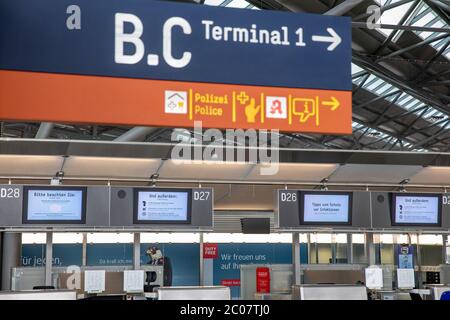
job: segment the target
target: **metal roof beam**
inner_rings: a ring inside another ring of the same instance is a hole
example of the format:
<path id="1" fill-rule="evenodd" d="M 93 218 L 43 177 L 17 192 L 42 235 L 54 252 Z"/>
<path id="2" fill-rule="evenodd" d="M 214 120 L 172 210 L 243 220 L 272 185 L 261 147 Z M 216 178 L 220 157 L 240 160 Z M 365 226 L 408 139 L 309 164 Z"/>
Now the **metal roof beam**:
<path id="1" fill-rule="evenodd" d="M 418 80 L 420 79 L 420 78 L 424 73 L 424 71 L 427 71 L 432 64 L 439 58 L 440 58 L 450 45 L 450 40 L 448 40 L 446 44 L 444 44 L 436 54 L 429 60 L 427 62 L 421 69 L 417 74 L 415 78 Z M 417 81 L 418 84 L 420 82 L 418 81 Z"/>
<path id="2" fill-rule="evenodd" d="M 115 139 L 113 140 L 116 142 L 124 142 L 141 141 L 145 140 L 145 137 L 150 134 L 156 131 L 157 129 L 158 128 L 150 127 L 134 127 Z"/>
<path id="3" fill-rule="evenodd" d="M 422 146 L 435 139 L 443 134 L 448 133 L 448 130 L 446 130 L 446 126 L 450 121 L 450 120 L 446 120 L 446 125 L 445 125 L 436 133 L 428 138 L 421 141 L 417 143 L 410 147 L 410 149 L 414 149 L 418 147 Z"/>
<path id="4" fill-rule="evenodd" d="M 388 92 L 390 93 L 380 95 L 370 100 L 358 105 L 353 106 L 353 110 L 356 110 L 362 108 L 371 104 L 378 101 L 383 100 L 391 96 L 393 96 L 400 93 L 400 96 L 403 92 L 400 90 L 395 90 L 391 92 Z"/>
<path id="5" fill-rule="evenodd" d="M 428 1 L 445 10 L 449 12 L 450 12 L 450 8 L 450 2 L 445 3 L 443 2 L 445 1 L 433 0 L 428 0 Z M 448 3 L 449 3 L 448 5 L 447 3 Z"/>
<path id="6" fill-rule="evenodd" d="M 428 109 L 429 107 L 426 105 L 422 105 L 422 106 L 409 110 L 404 109 L 406 110 L 404 112 L 400 112 L 400 113 L 396 115 L 391 118 L 382 121 L 377 125 L 382 125 L 386 124 L 390 122 L 417 112 L 421 112 L 423 108 L 424 109 Z"/>
<path id="7" fill-rule="evenodd" d="M 343 15 L 351 10 L 355 7 L 364 2 L 366 0 L 345 0 L 345 1 L 324 13 L 324 15 L 340 16 Z"/>
<path id="8" fill-rule="evenodd" d="M 376 127 L 367 122 L 364 121 L 353 117 L 353 121 L 363 125 L 366 127 L 370 128 L 370 129 L 378 131 L 387 135 L 392 136 L 397 139 L 404 140 L 412 144 L 417 143 L 417 140 L 406 137 L 401 136 L 394 132 L 389 131 L 382 128 Z"/>
<path id="9" fill-rule="evenodd" d="M 421 88 L 416 87 L 415 85 L 403 79 L 398 79 L 398 76 L 389 70 L 382 66 L 376 64 L 369 59 L 358 53 L 354 52 L 353 55 L 353 59 L 355 63 L 361 65 L 366 69 L 386 82 L 392 84 L 398 88 L 404 90 L 412 96 L 419 100 L 428 104 L 430 104 L 441 112 L 446 114 L 450 113 L 447 106 L 443 103 L 431 97 L 429 92 L 426 92 Z"/>
<path id="10" fill-rule="evenodd" d="M 448 29 L 449 34 L 444 34 L 436 37 L 427 39 L 415 44 L 401 49 L 393 52 L 385 56 L 381 57 L 377 60 L 377 62 L 396 56 L 425 45 L 427 45 L 437 41 L 445 38 L 450 37 L 450 29 Z"/>
<path id="11" fill-rule="evenodd" d="M 381 13 L 383 13 L 383 12 L 400 6 L 410 2 L 417 1 L 415 0 L 404 0 L 393 3 L 389 4 L 390 5 L 382 6 L 380 9 Z M 353 18 L 353 21 L 361 20 L 367 18 L 372 14 L 370 13 L 364 13 Z M 375 5 L 375 2 L 374 3 Z"/>
<path id="12" fill-rule="evenodd" d="M 374 124 L 372 125 L 377 125 L 384 119 L 386 114 L 392 107 L 392 106 L 396 105 L 397 102 L 403 93 L 402 92 L 398 92 L 396 96 L 394 98 L 384 109 L 382 113 L 378 116 L 376 120 L 372 122 Z"/>

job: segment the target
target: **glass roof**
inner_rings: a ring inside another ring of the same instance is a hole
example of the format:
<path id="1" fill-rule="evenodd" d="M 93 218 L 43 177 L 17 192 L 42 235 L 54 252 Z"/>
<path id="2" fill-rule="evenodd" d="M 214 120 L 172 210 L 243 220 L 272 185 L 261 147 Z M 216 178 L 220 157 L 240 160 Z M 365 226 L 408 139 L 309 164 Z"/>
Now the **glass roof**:
<path id="1" fill-rule="evenodd" d="M 383 11 L 380 18 L 380 23 L 383 24 L 398 25 L 402 19 L 405 13 L 410 9 L 413 4 L 412 0 L 411 2 L 406 3 L 388 10 Z M 403 0 L 375 0 L 381 7 L 385 7 L 396 3 Z M 379 29 L 382 33 L 389 37 L 394 30 L 392 29 Z"/>
<path id="2" fill-rule="evenodd" d="M 395 98 L 395 105 L 422 117 L 425 121 L 429 121 L 431 126 L 438 119 L 445 119 L 448 117 L 431 106 L 427 105 L 409 94 L 404 92 L 397 87 L 370 73 L 366 70 L 352 63 L 352 77 L 354 85 L 359 85 L 363 83 L 361 87 L 379 96 L 385 96 L 384 99 L 392 103 Z M 447 28 L 450 26 L 428 6 L 421 1 L 414 9 L 413 6 L 416 1 L 411 1 L 397 6 L 393 6 L 403 0 L 373 0 L 382 7 L 391 6 L 395 7 L 383 11 L 380 20 L 380 24 L 421 26 L 439 28 Z M 411 143 L 391 136 L 387 133 L 366 127 L 362 124 L 354 121 L 352 125 L 354 132 L 365 130 L 365 134 L 372 136 L 381 141 L 385 140 L 392 144 L 401 143 L 403 147 L 409 148 L 414 146 Z M 259 9 L 244 0 L 205 0 L 206 5 L 221 6 L 241 8 Z M 416 31 L 414 32 L 423 39 L 427 39 L 440 36 L 443 33 L 433 32 L 435 33 Z M 430 43 L 437 50 L 449 44 L 450 39 L 446 38 Z M 450 123 L 443 121 L 435 125 L 444 128 L 450 129 Z M 388 38 L 394 30 L 388 29 L 379 29 Z M 450 45 L 443 53 L 446 57 L 450 58 Z M 393 40 L 394 42 L 398 38 L 402 31 L 398 31 Z M 414 151 L 428 151 L 421 148 Z M 408 16 L 405 15 L 409 12 Z"/>
<path id="3" fill-rule="evenodd" d="M 410 25 L 415 26 L 422 26 L 436 28 L 450 28 L 448 24 L 432 10 L 429 6 L 421 2 L 419 11 L 417 15 L 411 21 Z M 442 33 L 436 32 L 432 32 L 416 31 L 415 33 L 419 36 L 424 40 L 437 37 L 443 34 Z M 450 40 L 449 38 L 446 38 L 433 42 L 430 45 L 434 47 L 437 50 L 441 49 L 444 46 L 449 44 Z M 450 45 L 443 53 L 443 55 L 450 59 Z"/>
<path id="4" fill-rule="evenodd" d="M 205 0 L 204 4 L 206 5 L 217 6 L 224 6 L 234 8 L 242 8 L 253 9 L 257 9 L 259 10 L 260 9 L 256 7 L 248 2 L 244 0 Z"/>
<path id="5" fill-rule="evenodd" d="M 355 64 L 352 64 L 352 73 L 353 83 L 356 85 L 363 83 L 362 88 L 363 88 L 379 96 L 383 96 L 395 92 L 401 92 L 401 90 L 376 76 L 369 73 Z M 448 118 L 444 114 L 432 107 L 425 104 L 407 93 L 403 92 L 397 99 L 396 94 L 392 94 L 384 99 L 391 102 L 396 98 L 395 105 L 399 106 L 408 111 L 413 110 L 416 115 L 421 115 L 423 119 L 428 120 L 429 121 L 431 116 L 433 119 L 441 119 Z M 446 122 L 442 122 L 437 126 L 445 126 L 450 129 L 450 124 L 446 124 Z M 429 109 L 422 115 L 424 105 Z"/>
<path id="6" fill-rule="evenodd" d="M 413 26 L 436 28 L 449 28 L 449 26 L 433 9 L 428 6 L 425 2 L 421 1 L 414 10 L 410 13 L 408 17 L 404 16 L 412 8 L 414 1 L 409 2 L 387 10 L 382 12 L 380 20 L 381 25 L 382 24 L 400 25 L 398 24 Z M 440 36 L 442 32 L 416 31 L 414 32 L 424 40 Z M 449 39 L 445 38 L 429 44 L 438 50 L 448 43 Z M 385 7 L 397 3 L 404 0 L 375 0 L 380 6 Z M 381 32 L 387 36 L 392 35 L 390 34 L 395 31 L 391 29 L 380 29 Z M 447 48 L 442 54 L 448 58 L 450 58 L 450 48 Z M 393 38 L 394 42 L 402 31 L 400 31 L 397 36 Z"/>

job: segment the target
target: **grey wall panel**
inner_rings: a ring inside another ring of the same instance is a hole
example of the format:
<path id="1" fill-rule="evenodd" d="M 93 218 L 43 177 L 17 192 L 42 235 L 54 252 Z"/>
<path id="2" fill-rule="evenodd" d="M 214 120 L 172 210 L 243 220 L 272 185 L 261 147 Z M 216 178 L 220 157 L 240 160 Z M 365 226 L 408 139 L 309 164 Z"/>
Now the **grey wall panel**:
<path id="1" fill-rule="evenodd" d="M 389 193 L 385 192 L 371 192 L 372 212 L 372 224 L 373 228 L 391 228 L 390 208 L 390 204 Z"/>
<path id="2" fill-rule="evenodd" d="M 193 189 L 193 195 L 194 199 L 192 201 L 192 225 L 200 227 L 213 227 L 213 214 L 214 190 L 207 188 L 199 188 L 197 189 Z M 207 201 L 204 197 L 204 200 L 195 199 L 194 192 L 203 192 L 203 196 L 205 197 L 205 192 L 209 192 L 209 198 Z"/>
<path id="3" fill-rule="evenodd" d="M 450 229 L 450 195 L 448 194 L 444 194 L 443 196 L 444 198 L 442 210 L 442 227 L 445 229 Z"/>
<path id="4" fill-rule="evenodd" d="M 88 187 L 87 201 L 86 222 L 85 227 L 93 226 L 97 227 L 102 226 L 109 226 L 109 187 Z"/>
<path id="5" fill-rule="evenodd" d="M 192 196 L 192 204 L 191 225 L 183 225 L 143 224 L 133 224 L 133 187 L 111 187 L 111 207 L 110 224 L 112 227 L 117 226 L 131 227 L 147 229 L 172 230 L 200 228 L 207 228 L 211 229 L 213 225 L 213 189 L 203 188 L 193 189 Z M 204 200 L 195 197 L 196 192 L 201 193 Z M 206 194 L 207 193 L 208 197 L 206 200 Z"/>
<path id="6" fill-rule="evenodd" d="M 300 207 L 299 190 L 277 190 L 278 196 L 278 213 L 279 229 L 293 229 L 297 228 L 306 229 L 324 228 L 328 228 L 328 226 L 320 225 L 316 226 L 312 225 L 301 225 L 300 220 Z M 371 227 L 370 208 L 370 192 L 353 192 L 352 214 L 352 226 L 329 226 L 329 227 L 337 230 L 342 229 L 348 230 L 349 229 L 356 229 L 365 228 L 367 229 Z"/>
<path id="7" fill-rule="evenodd" d="M 299 203 L 299 195 L 298 190 L 277 190 L 278 198 L 278 214 L 279 228 L 294 228 L 300 226 Z"/>
<path id="8" fill-rule="evenodd" d="M 21 254 L 21 233 L 5 232 L 4 231 L 3 236 L 2 252 L 3 252 L 1 259 L 2 264 L 1 268 L 2 272 L 1 277 L 1 290 L 11 290 L 11 269 L 20 266 Z"/>
<path id="9" fill-rule="evenodd" d="M 390 193 L 386 192 L 353 192 L 352 219 L 352 226 L 330 226 L 329 228 L 335 230 L 346 229 L 344 230 L 359 229 L 373 229 L 377 230 L 382 229 L 396 231 L 402 231 L 406 232 L 411 231 L 448 231 L 450 228 L 450 197 L 444 194 L 444 201 L 442 205 L 442 227 L 427 227 L 405 226 L 392 226 L 390 212 Z M 315 229 L 327 227 L 322 225 L 315 226 L 309 225 L 300 225 L 298 190 L 277 190 L 278 209 L 277 210 L 278 228 L 282 230 L 299 229 L 303 230 L 308 229 Z M 298 194 L 295 201 L 291 201 L 294 194 Z M 282 198 L 284 193 L 284 202 Z"/>
<path id="10" fill-rule="evenodd" d="M 201 228 L 211 230 L 213 225 L 213 200 L 214 198 L 213 189 L 205 188 L 193 189 L 191 225 L 171 225 L 167 226 L 161 225 L 133 225 L 133 187 L 114 187 L 98 186 L 88 187 L 87 195 L 86 224 L 22 224 L 23 188 L 21 185 L 0 185 L 0 227 L 24 227 L 36 229 L 51 227 L 58 229 L 64 228 L 81 229 L 85 228 L 112 227 L 127 227 L 164 230 Z"/>
<path id="11" fill-rule="evenodd" d="M 23 187 L 19 185 L 0 185 L 0 227 L 18 226 L 22 225 L 22 211 L 23 191 Z"/>
<path id="12" fill-rule="evenodd" d="M 110 199 L 111 203 L 110 220 L 110 226 L 133 226 L 133 187 L 111 187 Z"/>
<path id="13" fill-rule="evenodd" d="M 76 228 L 83 227 L 100 227 L 109 225 L 109 192 L 108 187 L 87 187 L 86 220 L 86 224 L 81 225 L 79 224 L 23 224 L 22 221 L 23 195 L 23 186 L 19 185 L 0 185 L 0 227 L 23 227 L 32 228 L 53 227 L 57 228 L 72 227 Z"/>
<path id="14" fill-rule="evenodd" d="M 370 196 L 370 192 L 353 192 L 352 216 L 352 227 L 359 228 L 370 228 L 371 225 Z"/>

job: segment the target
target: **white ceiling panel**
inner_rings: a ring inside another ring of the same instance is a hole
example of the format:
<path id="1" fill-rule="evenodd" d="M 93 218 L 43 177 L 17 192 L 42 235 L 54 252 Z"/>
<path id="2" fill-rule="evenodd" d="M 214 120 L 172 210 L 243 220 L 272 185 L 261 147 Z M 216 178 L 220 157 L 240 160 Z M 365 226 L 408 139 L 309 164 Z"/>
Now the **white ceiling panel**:
<path id="1" fill-rule="evenodd" d="M 396 184 L 407 178 L 410 178 L 424 168 L 420 166 L 391 165 L 355 164 L 347 164 L 340 167 L 330 178 L 329 183 L 336 182 L 342 183 L 346 182 L 361 183 L 392 183 Z"/>
<path id="2" fill-rule="evenodd" d="M 220 180 L 239 180 L 246 176 L 252 167 L 252 164 L 236 162 L 200 161 L 192 161 L 186 162 L 174 160 L 166 160 L 164 163 L 159 172 L 159 179 L 176 179 L 199 180 L 209 180 L 213 181 Z"/>
<path id="3" fill-rule="evenodd" d="M 32 156 L 10 155 L 0 155 L 0 176 L 11 177 L 53 177 L 57 171 L 59 171 L 63 162 L 63 158 L 59 156 Z"/>
<path id="4" fill-rule="evenodd" d="M 334 172 L 338 166 L 337 164 L 318 164 L 296 163 L 279 163 L 278 173 L 271 175 L 263 174 L 263 167 L 267 170 L 269 166 L 265 164 L 256 165 L 248 176 L 248 180 L 259 181 L 267 181 L 290 182 L 319 182 Z"/>
<path id="5" fill-rule="evenodd" d="M 419 172 L 411 178 L 410 183 L 413 184 L 421 184 L 446 185 L 450 185 L 450 167 L 426 167 Z"/>
<path id="6" fill-rule="evenodd" d="M 162 160 L 156 159 L 145 159 L 123 158 L 82 157 L 75 156 L 67 158 L 63 170 L 65 174 L 65 177 L 80 177 L 122 179 L 130 178 L 139 179 L 149 179 L 151 175 L 157 171 Z"/>

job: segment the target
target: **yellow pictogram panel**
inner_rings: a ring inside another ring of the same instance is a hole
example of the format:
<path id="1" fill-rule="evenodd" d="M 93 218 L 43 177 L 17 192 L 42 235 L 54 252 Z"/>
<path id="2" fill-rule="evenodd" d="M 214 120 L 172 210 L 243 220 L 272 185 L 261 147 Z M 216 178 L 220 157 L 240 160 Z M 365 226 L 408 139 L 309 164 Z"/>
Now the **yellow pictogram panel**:
<path id="1" fill-rule="evenodd" d="M 292 102 L 292 111 L 293 115 L 298 116 L 300 123 L 306 123 L 310 118 L 315 117 L 316 126 L 320 124 L 319 117 L 319 111 L 318 98 L 316 95 L 315 99 L 311 98 L 293 98 L 291 104 Z"/>
<path id="2" fill-rule="evenodd" d="M 261 110 L 261 104 L 257 105 L 256 103 L 256 99 L 255 98 L 251 98 L 249 104 L 245 106 L 245 113 L 246 119 L 248 123 L 255 123 L 256 121 L 256 117 Z"/>
<path id="3" fill-rule="evenodd" d="M 265 110 L 264 95 L 262 92 L 260 96 L 260 101 L 261 109 L 260 111 L 261 123 L 264 123 L 265 119 Z"/>
<path id="4" fill-rule="evenodd" d="M 234 90 L 232 93 L 232 122 L 235 123 L 236 121 L 236 93 Z"/>
<path id="5" fill-rule="evenodd" d="M 191 88 L 189 91 L 189 120 L 192 120 L 193 118 L 193 91 Z"/>
<path id="6" fill-rule="evenodd" d="M 293 121 L 292 118 L 294 116 L 298 117 L 300 123 L 305 123 L 314 118 L 316 126 L 320 126 L 320 106 L 331 107 L 331 111 L 337 110 L 340 106 L 340 101 L 333 96 L 328 100 L 322 101 L 321 100 L 319 104 L 319 96 L 307 98 L 292 97 L 292 95 L 289 95 L 288 100 L 288 105 L 289 115 L 288 113 L 289 124 L 291 125 Z"/>
<path id="7" fill-rule="evenodd" d="M 334 111 L 340 107 L 340 103 L 333 95 L 331 98 L 331 101 L 322 101 L 322 105 L 326 106 L 330 106 L 331 107 L 331 111 Z"/>
<path id="8" fill-rule="evenodd" d="M 232 121 L 235 122 L 237 121 L 237 110 L 238 106 L 243 107 L 246 120 L 247 123 L 255 123 L 257 119 L 259 113 L 259 119 L 261 123 L 264 123 L 264 104 L 263 100 L 264 98 L 264 94 L 260 94 L 260 97 L 253 97 L 248 94 L 244 90 L 238 93 L 233 90 L 232 97 Z M 262 99 L 258 103 L 258 98 Z"/>
<path id="9" fill-rule="evenodd" d="M 239 95 L 237 96 L 237 100 L 238 100 L 240 104 L 246 104 L 250 99 L 250 97 L 245 93 L 247 92 L 241 91 Z"/>

